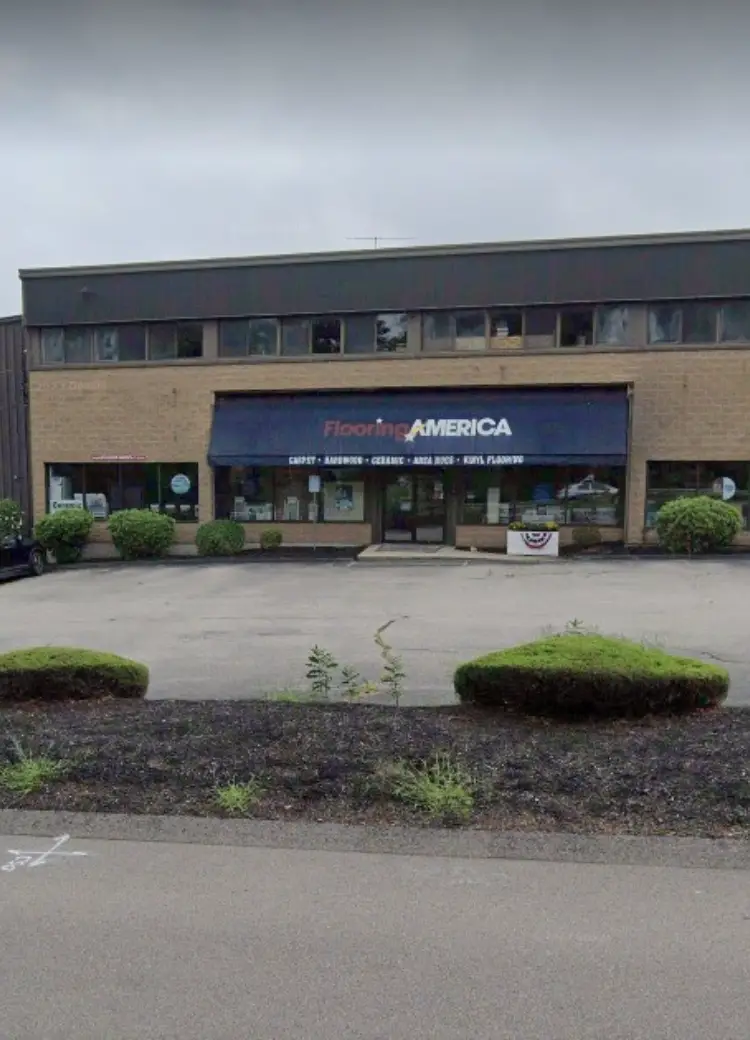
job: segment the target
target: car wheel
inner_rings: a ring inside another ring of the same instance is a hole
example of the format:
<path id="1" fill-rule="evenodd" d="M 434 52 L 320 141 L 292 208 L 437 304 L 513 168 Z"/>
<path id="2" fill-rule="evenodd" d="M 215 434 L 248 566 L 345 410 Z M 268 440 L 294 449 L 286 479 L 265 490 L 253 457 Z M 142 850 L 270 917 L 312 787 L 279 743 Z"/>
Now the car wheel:
<path id="1" fill-rule="evenodd" d="M 28 564 L 30 573 L 34 576 L 39 576 L 43 574 L 45 569 L 45 561 L 43 553 L 39 550 L 35 549 L 30 552 Z"/>

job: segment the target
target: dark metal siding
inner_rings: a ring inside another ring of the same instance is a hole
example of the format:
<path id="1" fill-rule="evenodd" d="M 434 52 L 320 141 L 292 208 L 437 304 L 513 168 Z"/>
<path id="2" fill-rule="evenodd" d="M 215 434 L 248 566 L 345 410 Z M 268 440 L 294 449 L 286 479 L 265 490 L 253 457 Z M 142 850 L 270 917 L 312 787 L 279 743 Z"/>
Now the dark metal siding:
<path id="1" fill-rule="evenodd" d="M 16 500 L 21 506 L 27 519 L 31 518 L 27 388 L 23 330 L 20 318 L 0 319 L 0 498 L 10 498 Z"/>
<path id="2" fill-rule="evenodd" d="M 321 261 L 256 263 L 235 266 L 119 271 L 24 277 L 24 319 L 29 326 L 169 319 L 369 311 L 394 311 L 499 305 L 521 305 L 743 296 L 750 295 L 750 239 L 580 246 L 432 255 L 372 256 Z"/>

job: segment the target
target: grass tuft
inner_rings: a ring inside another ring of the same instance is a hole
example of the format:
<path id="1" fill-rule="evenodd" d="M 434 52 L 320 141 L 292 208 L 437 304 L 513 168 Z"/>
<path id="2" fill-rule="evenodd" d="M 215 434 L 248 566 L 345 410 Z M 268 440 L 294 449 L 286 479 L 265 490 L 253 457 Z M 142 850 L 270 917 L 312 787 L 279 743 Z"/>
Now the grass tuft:
<path id="1" fill-rule="evenodd" d="M 451 819 L 465 821 L 469 818 L 474 807 L 474 782 L 470 774 L 447 754 L 437 753 L 431 761 L 415 766 L 404 763 L 399 764 L 394 768 L 392 788 L 393 796 L 411 807 L 426 813 L 432 819 Z"/>
<path id="2" fill-rule="evenodd" d="M 15 794 L 26 795 L 37 792 L 47 784 L 63 778 L 68 769 L 68 763 L 43 756 L 38 757 L 22 753 L 17 762 L 10 763 L 0 768 L 0 786 Z"/>
<path id="3" fill-rule="evenodd" d="M 232 781 L 231 783 L 217 787 L 216 792 L 216 801 L 220 808 L 231 815 L 244 815 L 256 804 L 260 801 L 263 794 L 263 788 L 260 782 L 254 777 L 245 782 Z"/>

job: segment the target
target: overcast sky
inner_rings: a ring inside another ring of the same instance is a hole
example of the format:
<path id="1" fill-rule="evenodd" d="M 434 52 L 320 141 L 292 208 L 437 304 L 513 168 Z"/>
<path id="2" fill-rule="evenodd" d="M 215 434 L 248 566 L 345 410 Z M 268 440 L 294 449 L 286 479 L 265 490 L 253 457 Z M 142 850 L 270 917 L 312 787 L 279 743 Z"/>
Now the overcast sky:
<path id="1" fill-rule="evenodd" d="M 0 13 L 0 314 L 20 310 L 17 269 L 27 267 L 365 247 L 355 236 L 379 235 L 392 245 L 750 226 L 750 0 L 719 0 L 687 15 L 698 0 L 518 0 L 516 13 L 504 9 L 509 0 L 244 0 L 117 0 L 25 0 L 21 14 Z"/>

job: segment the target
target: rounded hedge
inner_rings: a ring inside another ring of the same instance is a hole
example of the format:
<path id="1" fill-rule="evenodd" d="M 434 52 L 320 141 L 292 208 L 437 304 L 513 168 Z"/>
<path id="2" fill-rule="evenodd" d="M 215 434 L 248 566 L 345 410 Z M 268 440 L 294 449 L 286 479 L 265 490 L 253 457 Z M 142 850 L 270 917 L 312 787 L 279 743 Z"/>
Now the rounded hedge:
<path id="1" fill-rule="evenodd" d="M 243 550 L 245 542 L 245 528 L 239 523 L 228 518 L 206 522 L 200 525 L 196 533 L 196 544 L 199 555 L 204 556 L 228 556 L 238 554 Z"/>
<path id="2" fill-rule="evenodd" d="M 35 536 L 45 550 L 53 553 L 57 562 L 61 564 L 73 563 L 79 560 L 92 528 L 94 520 L 93 515 L 83 507 L 60 510 L 41 517 L 35 527 Z"/>
<path id="3" fill-rule="evenodd" d="M 455 691 L 462 702 L 533 715 L 634 717 L 685 712 L 716 705 L 725 700 L 729 689 L 729 676 L 725 669 L 698 660 L 674 656 L 660 649 L 646 647 L 626 640 L 591 634 L 570 633 L 548 637 L 523 645 L 492 653 L 459 666 L 454 677 Z"/>
<path id="4" fill-rule="evenodd" d="M 706 496 L 681 497 L 664 504 L 657 513 L 656 530 L 660 544 L 670 552 L 692 554 L 713 552 L 729 547 L 742 527 L 742 518 L 737 509 L 723 500 Z"/>
<path id="5" fill-rule="evenodd" d="M 281 530 L 277 528 L 272 528 L 261 531 L 260 540 L 261 549 L 267 551 L 278 549 L 281 547 L 283 540 L 283 535 Z"/>
<path id="6" fill-rule="evenodd" d="M 131 509 L 116 512 L 110 515 L 108 526 L 115 547 L 124 560 L 164 556 L 174 542 L 176 523 L 173 517 L 146 509 Z"/>
<path id="7" fill-rule="evenodd" d="M 0 655 L 0 702 L 77 700 L 101 698 L 136 698 L 146 696 L 149 679 L 149 669 L 141 663 L 114 654 L 78 648 L 45 646 L 20 649 Z"/>
<path id="8" fill-rule="evenodd" d="M 17 502 L 11 499 L 0 499 L 0 540 L 17 536 L 21 533 L 23 525 L 23 517 L 21 509 Z"/>

